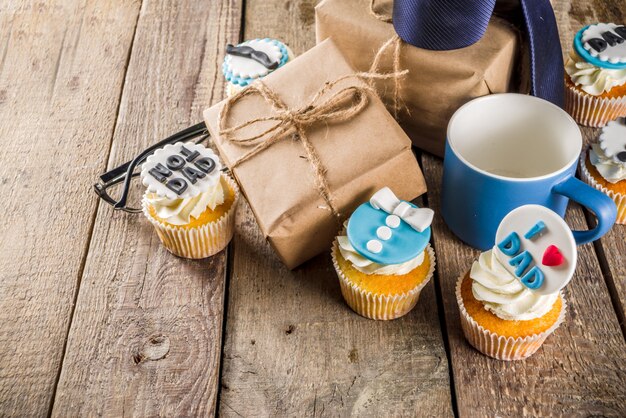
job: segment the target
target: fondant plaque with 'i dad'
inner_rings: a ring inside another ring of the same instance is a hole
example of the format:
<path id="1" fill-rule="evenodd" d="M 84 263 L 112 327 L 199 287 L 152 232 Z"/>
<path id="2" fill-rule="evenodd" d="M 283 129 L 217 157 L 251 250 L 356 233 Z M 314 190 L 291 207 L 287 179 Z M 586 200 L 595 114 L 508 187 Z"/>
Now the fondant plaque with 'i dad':
<path id="1" fill-rule="evenodd" d="M 184 143 L 178 143 L 167 145 L 149 156 L 142 166 L 141 176 L 143 184 L 147 187 L 147 192 L 171 199 L 186 199 L 194 197 L 214 186 L 220 179 L 221 164 L 217 156 L 212 150 L 194 142 Z"/>
<path id="2" fill-rule="evenodd" d="M 560 290 L 571 280 L 576 266 L 577 258 L 576 244 L 571 230 L 562 218 L 550 209 L 537 205 L 524 205 L 510 212 L 501 222 L 496 233 L 496 256 L 503 266 L 525 286 L 532 291 L 539 294 L 551 294 Z"/>

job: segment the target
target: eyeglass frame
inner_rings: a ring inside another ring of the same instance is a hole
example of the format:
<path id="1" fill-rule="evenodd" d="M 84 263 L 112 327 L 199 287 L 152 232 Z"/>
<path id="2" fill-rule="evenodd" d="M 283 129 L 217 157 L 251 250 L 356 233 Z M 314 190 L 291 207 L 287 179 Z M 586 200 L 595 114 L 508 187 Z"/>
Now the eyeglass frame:
<path id="1" fill-rule="evenodd" d="M 120 210 L 129 213 L 140 213 L 143 209 L 128 207 L 127 202 L 131 183 L 133 178 L 139 176 L 140 172 L 134 172 L 135 168 L 142 163 L 152 154 L 158 149 L 163 147 L 168 144 L 190 140 L 199 136 L 201 137 L 195 143 L 200 143 L 210 138 L 210 134 L 204 122 L 201 122 L 174 134 L 164 139 L 144 150 L 132 160 L 125 163 L 99 176 L 100 181 L 94 184 L 94 190 L 98 197 L 110 205 L 116 210 Z M 121 197 L 117 201 L 111 197 L 106 190 L 122 182 L 124 183 Z"/>

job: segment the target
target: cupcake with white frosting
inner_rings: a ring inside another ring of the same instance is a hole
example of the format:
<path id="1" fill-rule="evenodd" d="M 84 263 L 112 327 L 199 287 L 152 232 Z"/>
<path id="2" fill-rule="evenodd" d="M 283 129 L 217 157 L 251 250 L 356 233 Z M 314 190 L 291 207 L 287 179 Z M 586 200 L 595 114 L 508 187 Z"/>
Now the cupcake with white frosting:
<path id="1" fill-rule="evenodd" d="M 222 67 L 223 73 L 227 82 L 226 89 L 226 93 L 227 97 L 231 97 L 256 80 L 264 77 L 283 66 L 293 59 L 294 55 L 290 48 L 282 42 L 275 39 L 266 38 L 249 40 L 235 46 L 228 44 L 226 50 L 226 55 Z"/>
<path id="2" fill-rule="evenodd" d="M 523 285 L 519 280 L 504 267 L 494 254 L 492 249 L 481 254 L 478 261 L 473 263 L 470 272 L 472 296 L 483 304 L 484 309 L 507 321 L 527 321 L 543 317 L 553 308 L 559 297 L 559 293 L 544 295 L 534 293 Z"/>
<path id="3" fill-rule="evenodd" d="M 609 23 L 600 23 L 582 28 L 575 36 L 573 48 L 565 65 L 566 79 L 566 110 L 582 125 L 598 127 L 603 126 L 609 121 L 621 116 L 626 116 L 626 26 Z"/>
<path id="4" fill-rule="evenodd" d="M 238 188 L 235 182 L 227 176 L 221 173 L 222 166 L 216 154 L 211 150 L 201 145 L 192 142 L 167 145 L 149 156 L 142 166 L 141 177 L 146 189 L 142 202 L 143 213 L 152 224 L 164 246 L 175 255 L 186 258 L 197 259 L 211 256 L 225 248 L 232 238 L 234 231 L 234 223 L 239 194 Z"/>
<path id="5" fill-rule="evenodd" d="M 576 264 L 576 245 L 570 229 L 558 215 L 545 207 L 534 205 L 526 205 L 512 211 L 502 220 L 496 235 L 496 244 L 492 249 L 481 254 L 468 272 L 459 279 L 456 288 L 456 296 L 460 311 L 462 329 L 469 343 L 485 355 L 502 360 L 517 360 L 526 358 L 536 352 L 550 334 L 554 332 L 564 319 L 566 310 L 566 302 L 561 290 L 571 280 Z"/>
<path id="6" fill-rule="evenodd" d="M 622 118 L 609 122 L 602 130 L 598 143 L 592 145 L 581 154 L 580 164 L 581 170 L 581 178 L 590 185 L 606 194 L 613 199 L 617 207 L 617 215 L 616 224 L 626 224 L 626 120 Z"/>
<path id="7" fill-rule="evenodd" d="M 349 306 L 360 315 L 371 319 L 388 320 L 397 318 L 409 312 L 417 303 L 421 290 L 430 280 L 433 274 L 435 265 L 435 255 L 429 243 L 433 211 L 425 208 L 419 208 L 409 202 L 399 200 L 389 188 L 383 188 L 371 197 L 370 201 L 358 207 L 344 226 L 344 230 L 335 240 L 332 250 L 333 263 L 339 278 L 342 295 Z"/>

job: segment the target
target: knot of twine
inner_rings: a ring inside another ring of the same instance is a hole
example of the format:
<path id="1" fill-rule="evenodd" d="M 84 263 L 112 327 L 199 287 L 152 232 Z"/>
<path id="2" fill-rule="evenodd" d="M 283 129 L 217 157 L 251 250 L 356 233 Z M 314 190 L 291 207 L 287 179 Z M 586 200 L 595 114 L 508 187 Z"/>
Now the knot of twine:
<path id="1" fill-rule="evenodd" d="M 308 137 L 306 131 L 308 127 L 317 123 L 326 122 L 343 122 L 351 119 L 365 108 L 369 104 L 368 92 L 375 94 L 371 87 L 365 86 L 351 86 L 343 88 L 322 101 L 322 97 L 334 86 L 339 82 L 347 78 L 354 77 L 363 78 L 364 74 L 351 74 L 327 83 L 313 96 L 309 103 L 298 109 L 289 109 L 279 97 L 260 80 L 258 80 L 229 99 L 220 112 L 219 121 L 220 134 L 225 140 L 245 146 L 254 145 L 252 149 L 231 164 L 231 169 L 252 158 L 282 139 L 286 138 L 288 133 L 293 133 L 293 138 L 301 142 L 314 172 L 314 180 L 319 193 L 335 218 L 340 218 L 340 214 L 337 210 L 326 177 L 326 170 L 315 148 Z M 226 127 L 228 116 L 233 106 L 245 96 L 260 95 L 274 110 L 274 115 L 250 120 L 233 127 Z M 249 126 L 268 121 L 275 122 L 272 126 L 257 134 L 246 137 L 237 137 L 236 133 Z"/>

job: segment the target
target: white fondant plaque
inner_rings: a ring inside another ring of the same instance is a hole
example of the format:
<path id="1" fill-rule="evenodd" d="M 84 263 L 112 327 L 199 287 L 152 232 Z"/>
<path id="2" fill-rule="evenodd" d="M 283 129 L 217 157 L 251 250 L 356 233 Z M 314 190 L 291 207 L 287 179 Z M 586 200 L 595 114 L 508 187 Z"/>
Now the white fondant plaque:
<path id="1" fill-rule="evenodd" d="M 560 290 L 571 280 L 576 266 L 577 258 L 576 244 L 570 229 L 563 219 L 557 214 L 551 210 L 539 205 L 524 205 L 510 212 L 501 222 L 496 233 L 496 256 L 503 266 L 525 286 L 537 294 L 551 294 Z"/>
<path id="2" fill-rule="evenodd" d="M 169 199 L 186 198 L 192 198 L 206 191 L 220 180 L 220 171 L 222 167 L 217 155 L 210 149 L 192 142 L 186 143 L 179 142 L 175 144 L 169 144 L 150 155 L 142 166 L 141 176 L 142 182 L 147 188 L 147 192 L 155 193 L 159 196 L 163 196 Z"/>

